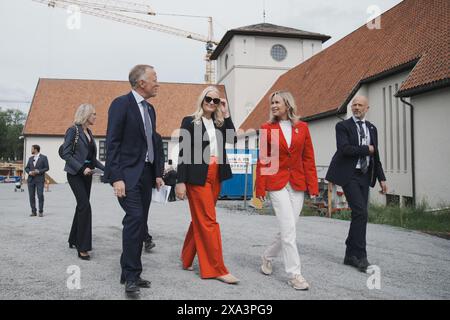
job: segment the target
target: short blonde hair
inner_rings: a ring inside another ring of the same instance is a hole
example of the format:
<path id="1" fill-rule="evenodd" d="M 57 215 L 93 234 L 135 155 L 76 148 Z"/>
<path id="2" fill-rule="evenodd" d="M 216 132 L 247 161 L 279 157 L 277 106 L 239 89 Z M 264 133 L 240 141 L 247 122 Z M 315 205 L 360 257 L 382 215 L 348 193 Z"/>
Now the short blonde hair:
<path id="1" fill-rule="evenodd" d="M 275 91 L 270 95 L 269 100 L 269 105 L 271 104 L 274 97 L 277 96 L 281 97 L 283 100 L 288 109 L 287 111 L 288 113 L 288 118 L 289 118 L 291 122 L 295 124 L 300 118 L 297 114 L 297 106 L 295 102 L 295 100 L 292 94 L 288 91 Z M 270 117 L 269 121 L 272 123 L 278 122 L 279 120 L 270 111 Z"/>
<path id="2" fill-rule="evenodd" d="M 82 125 L 86 123 L 89 117 L 94 113 L 95 113 L 95 108 L 90 104 L 81 104 L 78 108 L 75 114 L 74 124 L 78 125 Z"/>
<path id="3" fill-rule="evenodd" d="M 192 115 L 194 118 L 193 122 L 198 123 L 200 122 L 204 112 L 203 109 L 203 103 L 206 96 L 209 92 L 214 92 L 218 94 L 220 97 L 220 93 L 219 91 L 216 87 L 212 86 L 207 86 L 209 87 L 205 88 L 198 98 L 196 103 L 197 109 Z M 216 127 L 220 127 L 223 125 L 224 121 L 224 117 L 220 107 L 217 107 L 216 110 L 213 115 L 214 123 L 218 126 Z"/>

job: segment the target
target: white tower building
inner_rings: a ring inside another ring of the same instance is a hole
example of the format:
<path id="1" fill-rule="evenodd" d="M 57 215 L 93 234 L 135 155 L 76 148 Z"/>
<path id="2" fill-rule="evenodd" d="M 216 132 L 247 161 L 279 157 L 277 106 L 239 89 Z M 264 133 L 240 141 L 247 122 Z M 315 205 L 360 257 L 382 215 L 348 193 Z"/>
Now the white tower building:
<path id="1" fill-rule="evenodd" d="M 217 60 L 217 83 L 225 86 L 235 127 L 238 128 L 262 97 L 278 78 L 282 74 L 301 63 L 322 50 L 322 45 L 331 36 L 265 23 L 229 30 L 225 35 L 211 56 L 211 60 Z"/>

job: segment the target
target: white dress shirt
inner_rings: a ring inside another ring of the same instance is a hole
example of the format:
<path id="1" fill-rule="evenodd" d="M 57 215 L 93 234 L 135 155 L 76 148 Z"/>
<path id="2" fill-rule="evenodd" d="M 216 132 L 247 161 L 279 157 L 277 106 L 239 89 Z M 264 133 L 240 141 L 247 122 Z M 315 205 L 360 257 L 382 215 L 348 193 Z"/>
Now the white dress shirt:
<path id="1" fill-rule="evenodd" d="M 218 151 L 216 134 L 216 130 L 214 124 L 213 119 L 208 119 L 202 116 L 202 120 L 208 134 L 210 143 L 210 155 L 218 157 Z"/>
<path id="2" fill-rule="evenodd" d="M 280 120 L 279 123 L 282 130 L 282 132 L 287 143 L 287 144 L 289 148 L 291 144 L 292 132 L 292 124 L 290 120 Z"/>
<path id="3" fill-rule="evenodd" d="M 354 116 L 352 116 L 353 119 L 357 128 L 358 138 L 360 145 L 370 145 L 371 141 L 370 140 L 370 133 L 368 129 L 366 124 L 365 119 L 359 119 Z M 357 121 L 362 121 L 362 127 L 365 133 L 366 138 L 362 140 L 361 139 L 360 131 Z M 356 167 L 358 169 L 362 168 L 361 167 L 360 163 L 360 159 L 359 158 Z M 368 167 L 370 163 L 370 156 L 366 156 L 367 162 Z"/>
<path id="4" fill-rule="evenodd" d="M 36 153 L 38 154 L 34 155 L 33 164 L 33 166 L 36 166 L 36 164 L 39 158 L 40 154 L 41 153 Z"/>
<path id="5" fill-rule="evenodd" d="M 146 129 L 145 127 L 144 108 L 147 108 L 146 107 L 143 103 L 145 100 L 141 95 L 134 90 L 132 90 L 132 93 L 139 107 L 139 110 L 141 114 L 142 119 L 144 126 L 145 131 Z M 148 152 L 147 152 L 145 161 L 148 162 L 149 160 L 148 156 Z M 151 117 L 150 120 L 151 122 Z"/>

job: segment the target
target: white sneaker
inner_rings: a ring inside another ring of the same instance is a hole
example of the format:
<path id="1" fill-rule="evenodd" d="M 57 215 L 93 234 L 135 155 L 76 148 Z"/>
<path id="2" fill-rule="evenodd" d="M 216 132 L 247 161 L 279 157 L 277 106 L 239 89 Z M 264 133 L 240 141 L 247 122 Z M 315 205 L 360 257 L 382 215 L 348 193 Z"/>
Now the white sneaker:
<path id="1" fill-rule="evenodd" d="M 309 289 L 309 285 L 303 277 L 303 276 L 299 275 L 295 275 L 295 277 L 289 280 L 288 279 L 288 284 L 297 290 L 307 290 Z"/>
<path id="2" fill-rule="evenodd" d="M 262 258 L 261 272 L 266 275 L 271 275 L 273 270 L 272 266 L 272 262 L 264 257 L 263 255 Z"/>

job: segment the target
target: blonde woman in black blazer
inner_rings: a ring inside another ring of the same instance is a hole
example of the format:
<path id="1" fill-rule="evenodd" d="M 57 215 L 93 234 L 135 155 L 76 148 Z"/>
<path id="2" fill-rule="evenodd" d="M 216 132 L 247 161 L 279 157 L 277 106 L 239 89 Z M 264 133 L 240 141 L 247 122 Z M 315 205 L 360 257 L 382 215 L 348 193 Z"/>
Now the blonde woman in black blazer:
<path id="1" fill-rule="evenodd" d="M 96 159 L 97 149 L 93 135 L 89 127 L 95 124 L 96 116 L 95 110 L 93 106 L 89 104 L 81 104 L 77 110 L 75 116 L 74 126 L 70 127 L 66 132 L 63 147 L 62 156 L 66 163 L 64 170 L 67 172 L 67 179 L 76 199 L 77 204 L 73 221 L 68 242 L 70 248 L 76 247 L 78 251 L 78 257 L 83 260 L 90 260 L 90 256 L 88 252 L 92 250 L 92 215 L 90 201 L 90 195 L 93 170 L 97 168 L 104 170 L 103 164 Z"/>
<path id="2" fill-rule="evenodd" d="M 192 270 L 192 262 L 197 254 L 200 268 L 200 275 L 202 279 L 213 278 L 229 284 L 235 284 L 240 281 L 230 273 L 225 266 L 223 259 L 220 229 L 216 219 L 216 212 L 215 207 L 220 191 L 221 182 L 232 177 L 232 173 L 225 151 L 226 142 L 234 143 L 235 128 L 230 116 L 226 100 L 220 98 L 220 94 L 215 87 L 207 87 L 198 98 L 197 111 L 191 116 L 185 117 L 182 122 L 180 132 L 180 151 L 178 160 L 176 194 L 178 198 L 183 199 L 188 198 L 192 221 L 185 238 L 181 256 L 183 268 L 187 270 Z"/>

